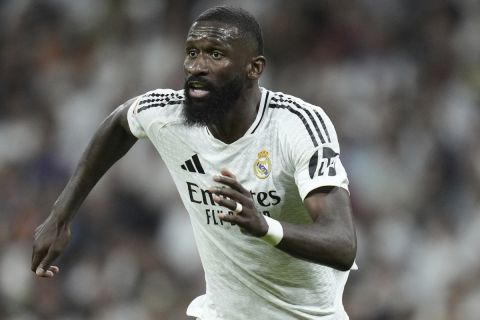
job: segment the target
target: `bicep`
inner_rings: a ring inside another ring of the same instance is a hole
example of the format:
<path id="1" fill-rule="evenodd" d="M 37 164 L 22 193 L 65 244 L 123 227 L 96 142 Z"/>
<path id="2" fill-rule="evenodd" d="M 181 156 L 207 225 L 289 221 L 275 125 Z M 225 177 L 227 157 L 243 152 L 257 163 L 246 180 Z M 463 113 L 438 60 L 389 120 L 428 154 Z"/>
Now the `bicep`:
<path id="1" fill-rule="evenodd" d="M 340 187 L 328 186 L 317 188 L 309 192 L 304 201 L 305 206 L 314 223 L 324 226 L 328 225 L 344 229 L 348 233 L 354 234 L 354 230 L 351 204 L 349 194 L 346 190 Z"/>
<path id="2" fill-rule="evenodd" d="M 110 116 L 111 117 L 112 117 L 114 122 L 121 126 L 121 127 L 127 134 L 133 136 L 131 137 L 136 139 L 136 138 L 132 132 L 128 121 L 128 114 L 129 110 L 133 104 L 134 104 L 138 97 L 136 97 L 129 100 L 118 107 L 114 110 Z"/>
<path id="3" fill-rule="evenodd" d="M 284 237 L 278 246 L 282 250 L 302 259 L 328 266 L 343 271 L 349 270 L 354 262 L 357 244 L 350 203 L 348 192 L 343 188 L 331 186 L 332 187 L 322 187 L 311 190 L 307 195 L 304 201 L 304 204 L 314 223 L 303 225 L 294 225 L 286 223 L 282 224 L 284 228 Z"/>

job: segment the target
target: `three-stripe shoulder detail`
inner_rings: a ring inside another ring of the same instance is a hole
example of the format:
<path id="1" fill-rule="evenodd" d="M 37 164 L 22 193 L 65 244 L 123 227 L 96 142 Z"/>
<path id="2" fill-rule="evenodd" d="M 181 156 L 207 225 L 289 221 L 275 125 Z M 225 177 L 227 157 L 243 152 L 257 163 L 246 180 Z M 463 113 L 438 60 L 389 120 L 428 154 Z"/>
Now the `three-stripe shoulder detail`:
<path id="1" fill-rule="evenodd" d="M 151 108 L 164 107 L 168 105 L 174 105 L 183 104 L 184 98 L 183 94 L 182 94 L 177 91 L 175 92 L 161 93 L 154 91 L 146 94 L 140 98 L 137 109 L 137 114 L 141 112 Z"/>
<path id="2" fill-rule="evenodd" d="M 271 99 L 269 106 L 269 108 L 275 109 L 286 110 L 296 115 L 302 122 L 308 132 L 314 146 L 316 147 L 327 142 L 331 143 L 331 138 L 322 115 L 312 106 L 308 106 L 292 99 L 293 98 L 280 94 L 275 94 Z"/>

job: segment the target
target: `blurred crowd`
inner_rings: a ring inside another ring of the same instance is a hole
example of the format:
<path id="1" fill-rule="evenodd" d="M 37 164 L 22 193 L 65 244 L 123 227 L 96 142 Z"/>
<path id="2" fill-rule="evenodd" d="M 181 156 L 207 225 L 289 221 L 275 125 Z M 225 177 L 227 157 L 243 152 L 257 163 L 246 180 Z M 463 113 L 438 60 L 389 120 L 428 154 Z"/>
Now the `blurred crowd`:
<path id="1" fill-rule="evenodd" d="M 171 320 L 186 319 L 185 310 L 190 300 L 204 291 L 204 281 L 188 218 L 166 169 L 149 143 L 142 140 L 105 176 L 86 201 L 74 221 L 72 241 L 59 262 L 61 271 L 54 280 L 36 279 L 29 266 L 34 228 L 46 217 L 97 126 L 119 103 L 154 88 L 182 88 L 183 80 L 184 37 L 193 18 L 208 7 L 221 3 L 240 5 L 255 14 L 263 28 L 268 66 L 261 85 L 273 90 L 293 94 L 324 108 L 333 120 L 339 136 L 343 162 L 349 174 L 359 245 L 357 261 L 360 270 L 352 272 L 345 290 L 344 304 L 352 320 L 474 320 L 480 313 L 480 145 L 480 2 L 475 0 L 366 0 L 306 1 L 264 0 L 260 1 L 116 0 L 1 0 L 0 6 L 0 320 Z"/>

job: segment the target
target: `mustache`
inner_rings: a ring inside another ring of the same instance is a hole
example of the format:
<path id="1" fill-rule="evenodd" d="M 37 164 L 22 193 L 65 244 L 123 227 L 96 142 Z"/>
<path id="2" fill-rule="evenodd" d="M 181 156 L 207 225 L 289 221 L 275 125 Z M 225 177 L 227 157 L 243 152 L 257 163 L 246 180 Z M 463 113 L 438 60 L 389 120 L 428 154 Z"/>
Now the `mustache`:
<path id="1" fill-rule="evenodd" d="M 203 90 L 204 89 L 206 90 L 213 91 L 215 88 L 214 84 L 208 80 L 198 76 L 191 76 L 185 80 L 184 87 L 185 89 L 189 88 L 193 88 L 195 86 L 201 86 Z"/>

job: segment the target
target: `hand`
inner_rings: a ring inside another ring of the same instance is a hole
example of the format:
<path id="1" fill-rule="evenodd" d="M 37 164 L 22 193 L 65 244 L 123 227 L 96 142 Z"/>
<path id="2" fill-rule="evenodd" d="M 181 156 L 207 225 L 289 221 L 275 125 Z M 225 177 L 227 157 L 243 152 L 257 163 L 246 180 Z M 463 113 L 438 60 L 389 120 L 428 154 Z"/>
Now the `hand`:
<path id="1" fill-rule="evenodd" d="M 59 272 L 59 267 L 51 264 L 60 254 L 67 245 L 71 236 L 70 228 L 68 224 L 59 223 L 59 220 L 50 215 L 41 225 L 37 227 L 35 231 L 31 266 L 31 270 L 36 273 L 37 276 L 42 277 L 50 278 Z"/>
<path id="2" fill-rule="evenodd" d="M 226 186 L 227 187 L 213 187 L 209 189 L 213 196 L 213 200 L 218 204 L 226 208 L 231 211 L 234 211 L 237 206 L 237 202 L 241 204 L 242 208 L 241 212 L 230 214 L 220 214 L 219 217 L 221 220 L 237 224 L 241 228 L 242 232 L 258 237 L 264 236 L 268 230 L 268 225 L 262 214 L 258 213 L 254 204 L 253 200 L 249 191 L 247 190 L 237 181 L 235 176 L 227 169 L 221 169 L 221 175 L 214 176 L 213 180 Z"/>

